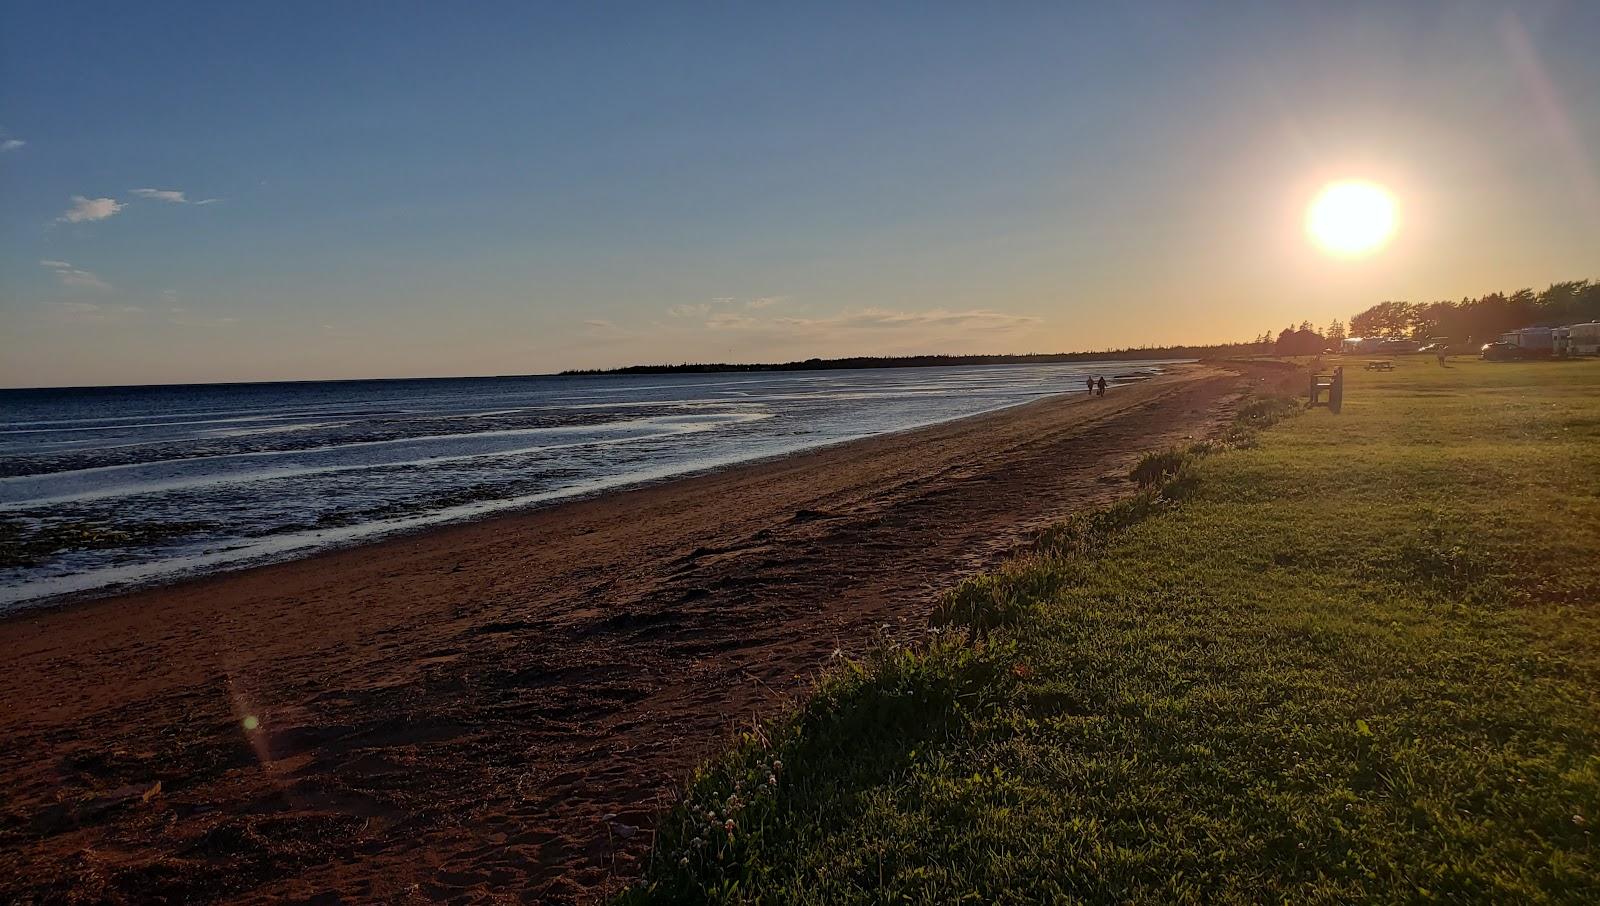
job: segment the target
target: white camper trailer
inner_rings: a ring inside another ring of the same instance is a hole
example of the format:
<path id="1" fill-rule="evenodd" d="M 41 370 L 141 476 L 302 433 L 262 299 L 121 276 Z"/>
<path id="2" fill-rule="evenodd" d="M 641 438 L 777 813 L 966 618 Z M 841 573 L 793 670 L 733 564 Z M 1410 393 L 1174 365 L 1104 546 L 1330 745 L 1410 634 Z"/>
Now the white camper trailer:
<path id="1" fill-rule="evenodd" d="M 1341 352 L 1345 354 L 1371 354 L 1379 351 L 1385 342 L 1383 338 L 1375 337 L 1362 338 L 1358 337 L 1348 337 L 1341 342 Z"/>
<path id="2" fill-rule="evenodd" d="M 1565 329 L 1567 333 L 1565 354 L 1573 356 L 1586 355 L 1584 356 L 1600 355 L 1600 321 L 1593 321 L 1569 326 Z"/>

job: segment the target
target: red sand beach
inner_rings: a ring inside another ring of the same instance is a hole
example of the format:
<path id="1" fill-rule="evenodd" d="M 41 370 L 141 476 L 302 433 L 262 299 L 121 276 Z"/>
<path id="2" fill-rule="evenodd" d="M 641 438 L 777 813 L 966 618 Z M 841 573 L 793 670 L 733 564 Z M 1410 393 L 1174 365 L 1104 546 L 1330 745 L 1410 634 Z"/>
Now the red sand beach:
<path id="1" fill-rule="evenodd" d="M 72 901 L 394 899 L 590 900 L 624 883 L 648 848 L 651 817 L 687 773 L 735 728 L 802 691 L 836 651 L 859 652 L 879 633 L 918 633 L 937 592 L 964 574 L 993 564 L 1046 523 L 1129 491 L 1126 472 L 1139 453 L 1205 435 L 1224 422 L 1251 377 L 1206 366 L 1188 366 L 1097 399 L 1069 395 L 919 430 L 274 565 L 0 620 L 0 764 L 6 787 L 0 830 L 0 899 Z"/>

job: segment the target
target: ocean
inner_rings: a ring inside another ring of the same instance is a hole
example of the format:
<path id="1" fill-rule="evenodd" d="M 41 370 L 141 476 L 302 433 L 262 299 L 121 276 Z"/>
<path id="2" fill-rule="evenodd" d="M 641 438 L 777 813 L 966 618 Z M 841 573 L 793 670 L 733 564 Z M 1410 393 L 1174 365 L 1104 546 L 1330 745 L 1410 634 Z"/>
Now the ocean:
<path id="1" fill-rule="evenodd" d="M 513 377 L 133 387 L 0 391 L 0 610 L 151 584 L 230 567 L 289 558 L 387 535 L 955 419 L 1060 393 L 1083 393 L 1087 374 L 1118 383 L 1159 372 L 1162 363 L 1086 363 L 691 375 Z"/>

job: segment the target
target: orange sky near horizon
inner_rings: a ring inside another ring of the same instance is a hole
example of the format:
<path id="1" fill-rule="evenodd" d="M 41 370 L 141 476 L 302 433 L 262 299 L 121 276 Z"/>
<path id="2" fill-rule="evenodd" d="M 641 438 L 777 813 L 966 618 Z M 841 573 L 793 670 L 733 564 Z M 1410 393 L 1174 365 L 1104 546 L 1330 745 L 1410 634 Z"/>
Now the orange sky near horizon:
<path id="1" fill-rule="evenodd" d="M 317 37 L 206 13 L 224 48 L 268 62 L 293 45 L 299 65 L 205 79 L 209 60 L 120 12 L 89 28 L 75 69 L 37 49 L 78 23 L 60 9 L 18 15 L 0 47 L 10 61 L 0 133 L 0 386 L 538 373 L 649 362 L 782 361 L 818 356 L 1043 352 L 1240 341 L 1308 319 L 1320 327 L 1382 301 L 1451 299 L 1600 276 L 1599 63 L 1591 50 L 1600 8 L 1555 4 L 1519 8 L 1467 3 L 1355 10 L 1274 7 L 1255 16 L 1215 16 L 1174 4 L 1143 4 L 1086 18 L 1059 9 L 972 18 L 943 8 L 914 21 L 879 10 L 839 10 L 796 19 L 771 9 L 712 19 L 662 17 L 638 22 L 483 23 L 434 11 L 414 20 L 333 18 Z M 1339 180 L 1370 180 L 1393 194 L 1399 225 L 1381 247 L 1357 256 L 1334 254 L 1307 235 L 1307 207 Z M 387 54 L 424 54 L 451 74 L 419 88 L 394 81 Z M 110 79 L 145 89 L 114 105 L 99 86 Z"/>

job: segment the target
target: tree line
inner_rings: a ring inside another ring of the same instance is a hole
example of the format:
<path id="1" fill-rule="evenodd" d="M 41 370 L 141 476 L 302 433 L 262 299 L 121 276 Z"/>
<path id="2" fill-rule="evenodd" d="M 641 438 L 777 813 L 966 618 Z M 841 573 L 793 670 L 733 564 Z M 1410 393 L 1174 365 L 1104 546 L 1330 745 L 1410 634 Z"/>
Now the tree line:
<path id="1" fill-rule="evenodd" d="M 1506 332 L 1530 326 L 1556 326 L 1600 320 L 1600 282 L 1579 280 L 1556 283 L 1539 293 L 1527 288 L 1510 293 L 1496 292 L 1476 298 L 1418 303 L 1385 300 L 1351 317 L 1348 327 L 1336 319 L 1324 329 L 1317 329 L 1308 321 L 1258 336 L 1253 343 L 1278 355 L 1312 355 L 1337 346 L 1348 336 L 1406 339 L 1421 341 L 1441 336 L 1455 343 L 1486 342 Z"/>
<path id="2" fill-rule="evenodd" d="M 1419 339 L 1441 336 L 1457 341 L 1487 341 L 1509 331 L 1531 326 L 1555 326 L 1600 320 L 1600 282 L 1579 280 L 1556 283 L 1538 294 L 1528 288 L 1509 293 L 1491 293 L 1480 297 L 1420 303 L 1385 301 L 1372 306 L 1351 318 L 1350 333 L 1355 336 L 1392 337 Z"/>
<path id="3" fill-rule="evenodd" d="M 610 369 L 569 370 L 561 373 L 569 375 L 615 374 L 680 374 L 738 372 L 801 371 L 909 367 L 938 367 L 980 365 L 1060 363 L 1080 361 L 1142 361 L 1172 359 L 1199 359 L 1264 354 L 1272 351 L 1272 344 L 1256 342 L 1182 346 L 1151 346 L 1087 352 L 971 355 L 919 355 L 854 357 L 831 359 L 816 358 L 780 363 L 693 363 L 636 365 Z"/>
<path id="4" fill-rule="evenodd" d="M 1541 293 L 1523 289 L 1510 293 L 1495 292 L 1479 297 L 1421 303 L 1385 300 L 1351 317 L 1348 327 L 1337 318 L 1320 330 L 1307 321 L 1242 342 L 1205 345 L 1132 347 L 1105 351 L 1003 355 L 933 355 L 818 358 L 782 363 L 696 363 L 637 365 L 613 369 L 572 370 L 562 374 L 634 374 L 799 371 L 899 367 L 924 367 L 1088 361 L 1133 361 L 1157 359 L 1211 359 L 1253 355 L 1317 355 L 1330 348 L 1337 349 L 1347 336 L 1422 340 L 1445 336 L 1455 343 L 1488 341 L 1508 331 L 1530 326 L 1559 325 L 1600 320 L 1600 281 L 1578 280 L 1553 284 Z"/>

